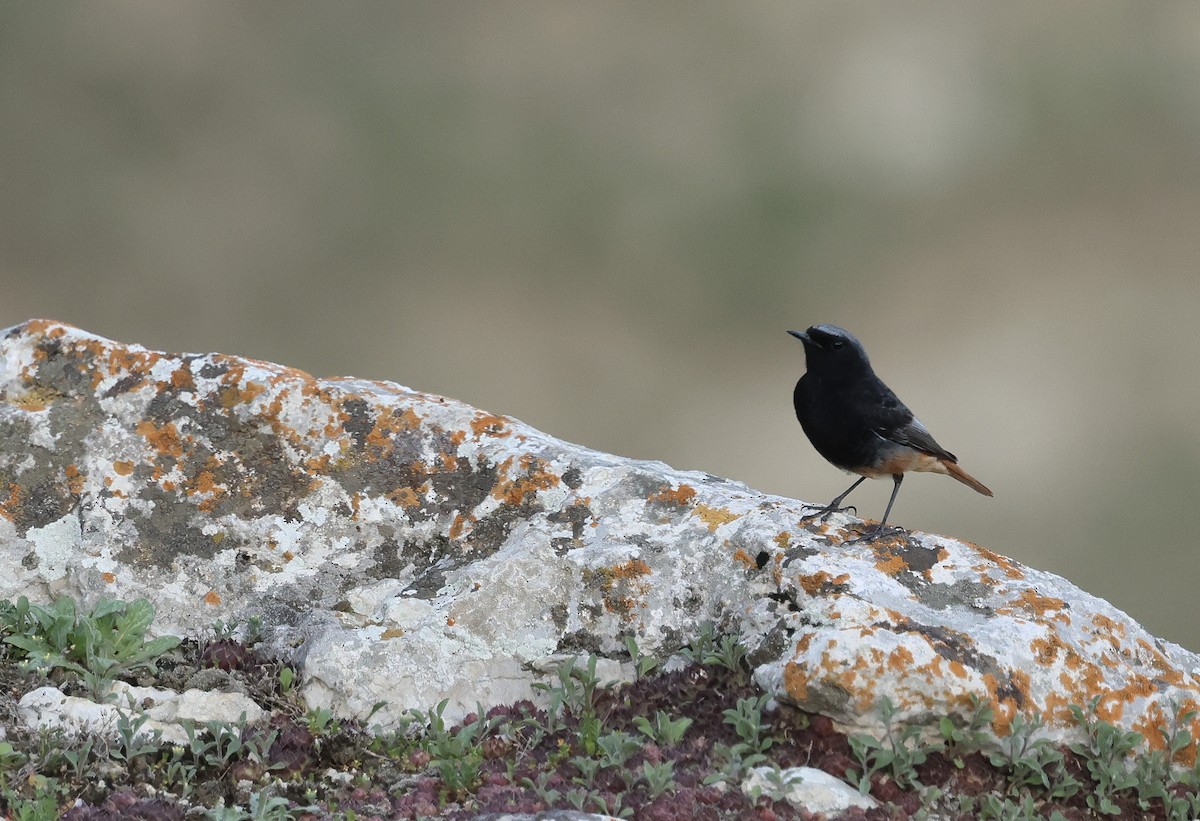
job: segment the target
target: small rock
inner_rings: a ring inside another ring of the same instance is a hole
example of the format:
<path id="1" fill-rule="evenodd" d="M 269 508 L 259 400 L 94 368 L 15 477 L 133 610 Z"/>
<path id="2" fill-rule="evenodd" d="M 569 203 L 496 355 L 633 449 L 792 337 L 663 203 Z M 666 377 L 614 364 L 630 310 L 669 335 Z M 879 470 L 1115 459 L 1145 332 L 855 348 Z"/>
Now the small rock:
<path id="1" fill-rule="evenodd" d="M 766 795 L 779 800 L 786 800 L 795 808 L 815 813 L 836 814 L 851 808 L 871 809 L 879 805 L 870 795 L 863 795 L 848 784 L 821 770 L 809 767 L 798 767 L 781 770 L 770 767 L 758 767 L 751 770 L 749 777 L 742 783 L 742 790 L 747 796 Z"/>
<path id="2" fill-rule="evenodd" d="M 70 735 L 91 734 L 108 734 L 113 731 L 119 716 L 119 710 L 113 705 L 99 704 L 88 699 L 68 696 L 55 687 L 44 686 L 25 694 L 18 703 L 18 717 L 27 728 L 35 731 L 43 729 L 60 729 Z"/>

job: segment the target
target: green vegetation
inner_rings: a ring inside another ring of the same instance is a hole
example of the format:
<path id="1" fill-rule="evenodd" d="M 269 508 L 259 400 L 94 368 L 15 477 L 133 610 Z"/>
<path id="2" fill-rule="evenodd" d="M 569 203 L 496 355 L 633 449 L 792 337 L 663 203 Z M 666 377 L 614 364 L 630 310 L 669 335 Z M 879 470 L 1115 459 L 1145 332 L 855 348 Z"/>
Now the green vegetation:
<path id="1" fill-rule="evenodd" d="M 100 697 L 115 678 L 138 669 L 153 670 L 157 657 L 179 645 L 179 638 L 167 636 L 147 640 L 146 632 L 153 619 L 153 607 L 144 599 L 126 602 L 101 598 L 88 613 L 77 613 L 75 601 L 63 596 L 47 607 L 33 605 L 22 595 L 15 604 L 0 602 L 0 631 L 4 636 L 4 642 L 24 652 L 22 663 L 26 669 L 49 674 L 59 668 L 79 675 L 92 697 Z"/>
<path id="2" fill-rule="evenodd" d="M 800 812 L 787 803 L 788 768 L 804 765 L 822 768 L 882 802 L 880 818 L 1059 819 L 1137 817 L 1184 819 L 1200 815 L 1200 766 L 1180 767 L 1193 759 L 1192 713 L 1176 710 L 1162 733 L 1167 748 L 1133 757 L 1143 738 L 1100 719 L 1094 703 L 1072 709 L 1082 740 L 1066 749 L 1043 738 L 1041 720 L 1017 715 L 998 747 L 988 731 L 994 715 L 989 702 L 978 699 L 962 724 L 944 718 L 934 729 L 905 725 L 891 701 L 881 703 L 882 737 L 840 734 L 827 718 L 774 703 L 752 685 L 741 642 L 708 626 L 682 654 L 691 664 L 668 674 L 641 652 L 632 636 L 624 642 L 638 679 L 620 687 L 599 679 L 597 656 L 568 658 L 539 689 L 545 708 L 526 701 L 477 711 L 456 724 L 446 719 L 447 700 L 427 710 L 411 709 L 388 731 L 302 704 L 292 669 L 257 653 L 252 646 L 262 630 L 256 625 L 216 625 L 208 642 L 146 637 L 153 615 L 147 602 L 102 601 L 86 612 L 64 599 L 42 608 L 23 600 L 0 603 L 0 706 L 9 716 L 19 695 L 48 680 L 68 692 L 104 694 L 113 680 L 136 673 L 169 687 L 204 666 L 220 666 L 272 713 L 260 721 L 182 723 L 184 740 L 170 744 L 149 728 L 147 716 L 122 704 L 112 734 L 83 737 L 6 725 L 0 745 L 0 809 L 13 819 L 183 818 L 201 811 L 210 819 L 389 818 L 467 817 L 484 812 L 573 808 L 627 818 L 797 818 Z M 767 768 L 750 796 L 742 794 L 741 781 L 753 767 Z"/>

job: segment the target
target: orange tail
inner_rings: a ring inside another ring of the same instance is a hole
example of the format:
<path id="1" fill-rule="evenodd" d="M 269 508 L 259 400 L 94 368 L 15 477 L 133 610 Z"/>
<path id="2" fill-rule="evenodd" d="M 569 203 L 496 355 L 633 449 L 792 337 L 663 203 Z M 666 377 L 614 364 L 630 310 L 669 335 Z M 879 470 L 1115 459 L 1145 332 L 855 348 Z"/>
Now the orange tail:
<path id="1" fill-rule="evenodd" d="M 970 487 L 979 493 L 989 497 L 993 496 L 992 491 L 967 473 L 954 462 L 942 459 L 941 462 L 951 476 Z"/>

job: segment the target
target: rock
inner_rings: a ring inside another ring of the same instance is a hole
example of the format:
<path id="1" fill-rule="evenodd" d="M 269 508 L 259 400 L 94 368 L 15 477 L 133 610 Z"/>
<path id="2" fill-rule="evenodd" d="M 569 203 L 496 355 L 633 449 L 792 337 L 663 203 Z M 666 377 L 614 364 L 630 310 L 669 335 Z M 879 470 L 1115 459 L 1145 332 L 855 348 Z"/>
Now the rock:
<path id="1" fill-rule="evenodd" d="M 375 722 L 448 699 L 447 720 L 487 704 L 524 698 L 550 659 L 594 653 L 615 664 L 628 661 L 623 638 L 634 636 L 642 653 L 666 659 L 710 620 L 744 635 L 758 682 L 780 700 L 829 715 L 847 729 L 881 735 L 880 708 L 885 697 L 896 707 L 895 720 L 934 727 L 943 715 L 964 722 L 972 694 L 988 699 L 996 712 L 993 730 L 1003 736 L 1017 712 L 1039 713 L 1056 741 L 1078 738 L 1067 707 L 1097 699 L 1100 716 L 1163 746 L 1159 731 L 1173 709 L 1200 708 L 1200 657 L 1150 635 L 1121 611 L 1062 580 L 968 543 L 922 533 L 845 545 L 849 516 L 836 515 L 820 526 L 801 521 L 802 504 L 708 475 L 601 453 L 555 439 L 512 419 L 389 383 L 313 377 L 272 364 L 214 354 L 171 355 L 110 341 L 59 323 L 32 321 L 3 332 L 0 363 L 0 597 L 151 598 L 160 632 L 197 634 L 215 621 L 262 616 L 270 648 L 292 659 L 310 704 L 361 717 L 386 701 Z"/>
<path id="2" fill-rule="evenodd" d="M 24 726 L 35 731 L 43 729 L 59 729 L 72 736 L 84 734 L 99 735 L 111 735 L 115 730 L 121 711 L 114 705 L 97 703 L 87 699 L 65 695 L 61 690 L 51 686 L 43 686 L 27 693 L 19 700 L 17 708 L 18 717 Z"/>
<path id="3" fill-rule="evenodd" d="M 752 769 L 742 784 L 742 791 L 754 802 L 761 794 L 789 802 L 793 807 L 815 813 L 836 814 L 852 808 L 872 809 L 879 803 L 869 795 L 863 795 L 848 784 L 825 771 L 809 767 L 798 767 L 781 770 L 770 767 L 757 767 Z"/>
<path id="4" fill-rule="evenodd" d="M 158 731 L 166 743 L 181 744 L 188 738 L 181 722 L 190 721 L 198 725 L 208 721 L 217 721 L 236 725 L 244 716 L 247 723 L 258 721 L 266 712 L 247 696 L 236 693 L 221 693 L 192 690 L 180 694 L 166 689 L 132 686 L 118 680 L 110 687 L 108 700 L 104 703 L 67 695 L 55 687 L 45 686 L 25 694 L 18 703 L 18 717 L 28 729 L 61 729 L 72 735 L 86 734 L 112 736 L 116 733 L 121 714 L 132 716 L 143 714 L 149 719 L 139 726 L 136 736 L 147 737 Z"/>
<path id="5" fill-rule="evenodd" d="M 238 725 L 243 719 L 247 723 L 255 722 L 266 716 L 266 711 L 245 694 L 188 689 L 181 693 L 166 689 L 132 686 L 118 680 L 111 685 L 110 692 L 116 695 L 111 701 L 118 705 L 132 705 L 150 718 L 144 729 L 160 731 L 165 742 L 182 744 L 186 739 L 186 734 L 182 727 L 183 722 L 189 721 L 197 725 L 211 721 Z"/>

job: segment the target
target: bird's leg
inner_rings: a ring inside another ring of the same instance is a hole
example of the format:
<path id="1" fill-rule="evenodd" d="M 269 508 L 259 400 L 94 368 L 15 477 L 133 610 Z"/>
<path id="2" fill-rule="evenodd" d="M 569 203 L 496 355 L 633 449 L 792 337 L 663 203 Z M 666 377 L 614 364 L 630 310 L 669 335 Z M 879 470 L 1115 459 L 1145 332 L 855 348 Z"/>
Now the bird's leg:
<path id="1" fill-rule="evenodd" d="M 857 510 L 851 506 L 844 508 L 839 507 L 842 501 L 868 477 L 862 476 L 845 491 L 834 499 L 827 505 L 818 509 L 815 513 L 802 516 L 800 521 L 804 521 L 815 518 L 823 518 L 833 513 L 848 509 Z"/>
<path id="2" fill-rule="evenodd" d="M 883 519 L 877 526 L 861 531 L 859 536 L 845 543 L 850 544 L 870 541 L 885 534 L 890 530 L 904 532 L 903 528 L 899 527 L 888 528 L 886 523 L 902 482 L 904 473 L 893 474 L 894 487 L 888 502 Z"/>

